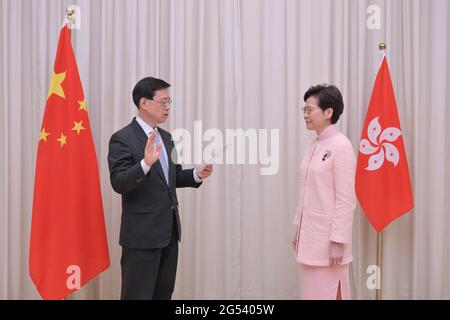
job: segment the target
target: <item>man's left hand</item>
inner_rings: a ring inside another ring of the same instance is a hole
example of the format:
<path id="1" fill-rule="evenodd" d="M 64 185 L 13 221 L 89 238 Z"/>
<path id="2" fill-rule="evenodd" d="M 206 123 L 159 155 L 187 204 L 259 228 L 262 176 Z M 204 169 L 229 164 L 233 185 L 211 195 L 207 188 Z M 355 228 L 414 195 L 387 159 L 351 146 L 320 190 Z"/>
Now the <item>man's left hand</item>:
<path id="1" fill-rule="evenodd" d="M 213 171 L 213 165 L 211 164 L 209 164 L 205 166 L 200 166 L 198 167 L 196 172 L 198 177 L 203 180 L 204 179 L 208 178 L 211 175 Z"/>

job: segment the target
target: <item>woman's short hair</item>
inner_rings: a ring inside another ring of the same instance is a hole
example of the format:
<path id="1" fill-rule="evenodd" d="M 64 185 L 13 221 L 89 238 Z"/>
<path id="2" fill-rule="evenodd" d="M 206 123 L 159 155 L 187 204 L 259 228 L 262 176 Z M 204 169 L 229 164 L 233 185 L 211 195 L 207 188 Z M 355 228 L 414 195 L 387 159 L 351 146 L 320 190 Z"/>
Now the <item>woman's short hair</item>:
<path id="1" fill-rule="evenodd" d="M 331 124 L 336 124 L 344 110 L 344 106 L 343 99 L 341 93 L 337 87 L 333 85 L 323 84 L 318 84 L 320 85 L 313 86 L 308 89 L 304 95 L 304 99 L 305 103 L 309 97 L 313 96 L 317 99 L 318 105 L 323 111 L 327 110 L 329 108 L 333 108 L 333 114 L 331 120 Z"/>

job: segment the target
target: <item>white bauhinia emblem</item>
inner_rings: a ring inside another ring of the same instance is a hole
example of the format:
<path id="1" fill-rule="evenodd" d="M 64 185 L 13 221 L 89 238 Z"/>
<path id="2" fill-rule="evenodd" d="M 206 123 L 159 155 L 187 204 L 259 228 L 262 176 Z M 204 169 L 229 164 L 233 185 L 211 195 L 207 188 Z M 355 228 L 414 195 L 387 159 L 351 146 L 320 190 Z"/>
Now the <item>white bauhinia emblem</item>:
<path id="1" fill-rule="evenodd" d="M 366 155 L 372 155 L 369 159 L 368 165 L 365 169 L 369 171 L 374 171 L 382 167 L 385 161 L 386 160 L 393 163 L 396 167 L 399 161 L 399 154 L 398 150 L 391 142 L 396 141 L 401 134 L 400 129 L 393 127 L 386 128 L 383 132 L 379 121 L 379 117 L 375 117 L 370 123 L 368 127 L 368 132 L 367 132 L 369 140 L 363 138 L 360 143 L 359 152 Z"/>

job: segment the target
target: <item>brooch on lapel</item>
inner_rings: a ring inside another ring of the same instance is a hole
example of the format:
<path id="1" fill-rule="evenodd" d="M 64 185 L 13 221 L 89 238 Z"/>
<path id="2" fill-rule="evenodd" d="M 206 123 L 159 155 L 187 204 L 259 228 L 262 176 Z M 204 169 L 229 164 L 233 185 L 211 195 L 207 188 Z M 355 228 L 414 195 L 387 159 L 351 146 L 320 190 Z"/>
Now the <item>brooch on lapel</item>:
<path id="1" fill-rule="evenodd" d="M 330 157 L 332 153 L 331 152 L 330 150 L 326 150 L 326 151 L 323 156 L 322 161 L 324 161 Z"/>

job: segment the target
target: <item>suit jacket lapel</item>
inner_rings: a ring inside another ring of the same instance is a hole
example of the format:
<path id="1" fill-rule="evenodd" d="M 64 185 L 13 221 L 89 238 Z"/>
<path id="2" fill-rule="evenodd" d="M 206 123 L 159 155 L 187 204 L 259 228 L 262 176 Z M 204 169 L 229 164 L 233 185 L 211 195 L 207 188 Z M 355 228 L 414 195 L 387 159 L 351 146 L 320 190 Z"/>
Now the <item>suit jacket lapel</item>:
<path id="1" fill-rule="evenodd" d="M 133 128 L 135 132 L 142 150 L 144 152 L 148 137 L 147 138 L 146 134 L 135 118 L 132 121 L 131 125 Z"/>
<path id="2" fill-rule="evenodd" d="M 163 170 L 161 164 L 159 160 L 157 160 L 153 165 L 156 169 L 156 170 L 163 181 L 165 185 L 166 184 L 167 186 L 166 178 L 165 178 Z M 160 151 L 163 152 L 163 150 Z"/>
<path id="3" fill-rule="evenodd" d="M 175 172 L 175 165 L 172 160 L 171 158 L 171 154 L 173 149 L 173 145 L 171 140 L 171 136 L 165 131 L 158 128 L 159 131 L 161 135 L 167 153 L 167 157 L 169 170 L 169 184 L 171 188 L 175 182 L 175 177 L 176 179 Z"/>

